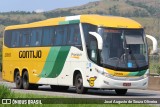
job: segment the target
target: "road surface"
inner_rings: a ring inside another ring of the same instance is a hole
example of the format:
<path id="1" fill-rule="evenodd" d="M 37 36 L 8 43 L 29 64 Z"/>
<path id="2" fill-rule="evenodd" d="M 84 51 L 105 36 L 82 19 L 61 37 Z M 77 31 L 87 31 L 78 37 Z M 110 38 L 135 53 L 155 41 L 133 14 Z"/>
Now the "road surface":
<path id="1" fill-rule="evenodd" d="M 12 91 L 22 93 L 27 93 L 43 95 L 52 96 L 60 96 L 74 98 L 160 98 L 160 91 L 146 90 L 129 89 L 127 94 L 125 96 L 121 96 L 115 95 L 117 94 L 113 91 L 115 90 L 89 90 L 87 94 L 78 94 L 76 93 L 74 88 L 70 88 L 70 89 L 64 92 L 58 92 L 52 91 L 49 85 L 41 86 L 40 85 L 38 90 L 31 90 L 17 89 L 15 88 L 15 84 L 13 83 L 8 82 L 0 81 L 0 84 L 3 84 L 9 87 Z"/>

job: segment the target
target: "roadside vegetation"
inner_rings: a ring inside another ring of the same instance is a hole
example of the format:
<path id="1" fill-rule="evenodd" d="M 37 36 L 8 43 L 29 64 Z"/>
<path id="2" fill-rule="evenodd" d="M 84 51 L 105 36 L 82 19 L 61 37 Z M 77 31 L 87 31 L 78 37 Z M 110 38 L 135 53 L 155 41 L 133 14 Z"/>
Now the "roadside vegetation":
<path id="1" fill-rule="evenodd" d="M 3 98 L 65 98 L 61 96 L 47 96 L 43 95 L 29 94 L 16 93 L 11 91 L 7 86 L 1 85 L 0 86 L 0 99 Z"/>
<path id="2" fill-rule="evenodd" d="M 136 104 L 47 104 L 37 105 L 33 104 L 35 105 L 23 105 L 23 107 L 29 107 L 27 106 L 32 107 L 107 107 L 105 106 L 112 107 L 118 107 L 116 106 L 121 107 L 140 107 L 138 106 L 145 107 L 155 107 L 150 105 L 146 105 L 140 104 L 142 105 Z M 12 91 L 7 87 L 3 85 L 0 85 L 0 99 L 9 98 L 60 98 L 58 99 L 63 98 L 65 97 L 57 96 L 46 96 L 42 95 L 28 94 L 16 93 Z M 0 107 L 22 107 L 22 105 L 2 105 L 1 103 Z"/>

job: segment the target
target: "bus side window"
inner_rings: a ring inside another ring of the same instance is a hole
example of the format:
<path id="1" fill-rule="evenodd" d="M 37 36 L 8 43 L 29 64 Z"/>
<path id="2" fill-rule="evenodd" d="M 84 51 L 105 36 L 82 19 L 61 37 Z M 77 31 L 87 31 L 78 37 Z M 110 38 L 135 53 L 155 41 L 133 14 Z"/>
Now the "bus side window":
<path id="1" fill-rule="evenodd" d="M 30 45 L 30 31 L 28 30 L 24 30 L 23 29 L 22 34 L 21 40 L 22 38 L 21 42 L 23 43 L 21 43 L 22 47 L 26 47 Z"/>
<path id="2" fill-rule="evenodd" d="M 15 30 L 13 31 L 12 32 L 12 36 L 11 47 L 18 47 L 19 45 L 19 40 L 20 32 Z"/>
<path id="3" fill-rule="evenodd" d="M 41 45 L 42 33 L 42 28 L 36 28 L 38 29 L 34 29 L 32 30 L 31 39 L 31 46 L 40 46 Z"/>
<path id="4" fill-rule="evenodd" d="M 4 38 L 4 42 L 5 46 L 10 47 L 12 47 L 11 43 L 12 39 L 12 31 L 5 31 Z"/>
<path id="5" fill-rule="evenodd" d="M 31 38 L 30 46 L 35 46 L 36 38 L 33 32 L 34 32 L 32 29 Z"/>
<path id="6" fill-rule="evenodd" d="M 79 25 L 77 24 L 75 25 L 70 25 L 69 27 L 69 31 L 68 35 L 69 33 L 68 38 L 68 43 L 66 44 L 73 46 L 78 47 L 76 48 L 82 49 L 82 45 L 80 32 Z"/>
<path id="7" fill-rule="evenodd" d="M 66 26 L 59 26 L 57 27 L 56 28 L 56 32 L 55 36 L 54 45 L 58 46 L 61 45 L 59 46 L 63 45 L 66 45 L 65 41 L 66 43 L 66 39 L 65 39 L 67 35 L 67 30 Z"/>
<path id="8" fill-rule="evenodd" d="M 49 27 L 45 27 L 47 28 L 43 28 L 43 34 L 42 45 L 45 46 L 49 46 L 51 43 L 51 31 Z"/>
<path id="9" fill-rule="evenodd" d="M 89 59 L 96 63 L 100 62 L 99 61 L 98 56 L 98 50 L 97 39 L 93 36 L 88 33 L 91 32 L 96 32 L 97 31 L 97 27 L 93 25 L 89 24 L 83 24 L 83 29 L 85 40 L 86 45 L 87 49 L 87 51 Z"/>
<path id="10" fill-rule="evenodd" d="M 55 41 L 55 28 L 53 27 L 52 26 L 50 30 L 51 38 L 50 39 L 51 41 L 50 45 L 53 46 Z"/>
<path id="11" fill-rule="evenodd" d="M 90 40 L 88 49 L 88 53 L 89 57 L 93 62 L 97 63 L 98 59 L 98 51 L 97 40 L 94 36 L 93 38 L 92 35 L 88 35 L 90 36 Z"/>
<path id="12" fill-rule="evenodd" d="M 96 32 L 97 31 L 97 27 L 93 25 L 89 24 L 83 24 L 83 30 L 86 44 L 86 47 L 90 46 L 89 45 L 90 40 L 89 39 L 91 38 L 89 37 L 93 35 L 89 35 L 89 32 Z"/>
<path id="13" fill-rule="evenodd" d="M 67 29 L 67 25 L 65 25 L 64 28 L 64 34 L 63 41 L 63 45 L 66 45 L 67 43 L 67 33 L 68 35 Z"/>
<path id="14" fill-rule="evenodd" d="M 88 47 L 89 39 L 88 40 L 89 36 L 88 38 L 89 34 L 88 31 L 89 33 L 89 25 L 87 24 L 83 24 L 83 30 L 85 39 L 86 47 Z"/>

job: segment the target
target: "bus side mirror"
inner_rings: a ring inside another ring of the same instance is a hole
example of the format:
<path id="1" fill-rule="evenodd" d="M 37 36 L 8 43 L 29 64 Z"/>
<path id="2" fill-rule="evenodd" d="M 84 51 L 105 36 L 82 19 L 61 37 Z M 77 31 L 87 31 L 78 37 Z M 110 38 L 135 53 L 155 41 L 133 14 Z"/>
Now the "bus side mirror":
<path id="1" fill-rule="evenodd" d="M 154 36 L 148 35 L 146 33 L 146 37 L 152 41 L 153 49 L 152 51 L 151 49 L 149 54 L 158 54 L 158 44 L 157 40 Z"/>
<path id="2" fill-rule="evenodd" d="M 89 34 L 95 37 L 96 37 L 96 38 L 98 42 L 98 49 L 101 50 L 102 50 L 103 46 L 103 39 L 102 38 L 98 33 L 94 32 L 89 32 Z"/>

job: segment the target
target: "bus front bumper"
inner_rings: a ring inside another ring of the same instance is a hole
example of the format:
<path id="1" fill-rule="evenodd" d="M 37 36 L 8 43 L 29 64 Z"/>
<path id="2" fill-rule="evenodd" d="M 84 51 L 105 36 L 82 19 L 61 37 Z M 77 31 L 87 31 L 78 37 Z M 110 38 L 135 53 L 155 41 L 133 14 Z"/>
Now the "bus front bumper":
<path id="1" fill-rule="evenodd" d="M 98 80 L 98 84 L 97 85 L 95 81 L 95 86 L 99 87 L 103 89 L 146 89 L 148 86 L 148 77 L 139 79 L 140 80 L 136 80 L 136 78 L 126 77 L 126 79 L 124 80 L 120 80 L 120 77 L 119 80 L 117 79 L 108 78 L 103 76 L 100 78 L 96 80 Z"/>

